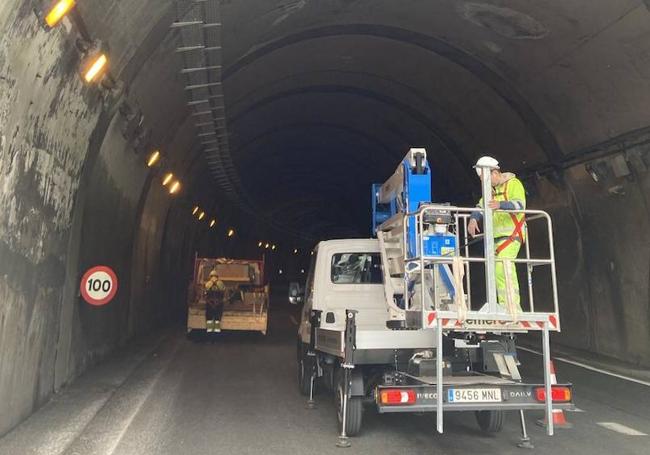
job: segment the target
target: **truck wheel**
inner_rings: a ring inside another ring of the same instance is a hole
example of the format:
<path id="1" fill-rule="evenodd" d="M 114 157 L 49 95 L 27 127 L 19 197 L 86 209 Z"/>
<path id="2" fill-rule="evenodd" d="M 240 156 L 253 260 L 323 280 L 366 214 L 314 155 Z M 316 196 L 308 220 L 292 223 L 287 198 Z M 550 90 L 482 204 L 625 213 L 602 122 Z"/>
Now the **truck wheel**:
<path id="1" fill-rule="evenodd" d="M 309 396 L 311 384 L 311 379 L 313 368 L 313 360 L 304 353 L 299 359 L 297 364 L 298 368 L 298 384 L 301 395 L 305 396 Z"/>
<path id="2" fill-rule="evenodd" d="M 362 397 L 350 397 L 347 404 L 346 435 L 349 436 L 356 436 L 360 431 L 362 423 L 363 405 Z M 343 384 L 339 383 L 336 392 L 337 414 L 339 429 L 342 424 L 343 416 L 343 398 L 344 394 L 343 389 Z"/>
<path id="3" fill-rule="evenodd" d="M 489 411 L 476 411 L 475 414 L 477 422 L 481 430 L 487 433 L 495 433 L 500 432 L 504 424 L 505 414 L 503 411 L 493 410 Z"/>

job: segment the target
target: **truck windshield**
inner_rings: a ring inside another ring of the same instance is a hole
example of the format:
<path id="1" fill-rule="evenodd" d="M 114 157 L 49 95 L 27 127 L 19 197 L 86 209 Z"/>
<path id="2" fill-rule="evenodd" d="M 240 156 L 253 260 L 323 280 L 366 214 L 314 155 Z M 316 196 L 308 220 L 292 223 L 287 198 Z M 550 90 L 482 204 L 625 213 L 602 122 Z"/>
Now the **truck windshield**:
<path id="1" fill-rule="evenodd" d="M 379 253 L 339 253 L 333 255 L 331 269 L 331 281 L 336 284 L 382 284 L 381 262 Z"/>

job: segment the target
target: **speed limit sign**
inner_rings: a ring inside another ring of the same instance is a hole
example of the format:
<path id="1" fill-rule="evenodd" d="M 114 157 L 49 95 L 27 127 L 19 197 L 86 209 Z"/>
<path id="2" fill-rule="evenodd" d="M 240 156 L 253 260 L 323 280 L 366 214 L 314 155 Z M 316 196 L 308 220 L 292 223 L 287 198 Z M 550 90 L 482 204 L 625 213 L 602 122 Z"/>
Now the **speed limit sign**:
<path id="1" fill-rule="evenodd" d="M 90 269 L 83 275 L 80 286 L 80 291 L 81 295 L 87 303 L 96 306 L 101 306 L 110 302 L 116 295 L 118 287 L 118 281 L 115 272 L 110 268 L 106 266 L 95 266 Z"/>

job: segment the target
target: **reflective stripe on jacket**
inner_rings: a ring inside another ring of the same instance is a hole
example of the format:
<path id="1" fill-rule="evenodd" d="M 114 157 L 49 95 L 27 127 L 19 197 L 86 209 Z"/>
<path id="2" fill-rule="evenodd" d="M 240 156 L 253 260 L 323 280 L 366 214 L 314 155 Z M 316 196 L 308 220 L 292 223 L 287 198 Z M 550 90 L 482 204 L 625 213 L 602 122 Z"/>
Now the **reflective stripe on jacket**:
<path id="1" fill-rule="evenodd" d="M 499 202 L 509 202 L 512 204 L 507 204 L 511 210 L 526 210 L 526 196 L 524 187 L 521 181 L 513 173 L 503 173 L 504 181 L 500 184 L 493 188 L 493 199 Z M 513 213 L 506 211 L 496 211 L 493 215 L 493 234 L 494 238 L 509 237 L 515 235 L 516 239 L 521 241 L 525 239 L 519 238 L 519 230 L 516 229 L 518 224 L 523 224 L 524 214 Z M 483 207 L 482 198 L 479 203 L 479 207 Z M 526 232 L 522 228 L 520 232 Z"/>

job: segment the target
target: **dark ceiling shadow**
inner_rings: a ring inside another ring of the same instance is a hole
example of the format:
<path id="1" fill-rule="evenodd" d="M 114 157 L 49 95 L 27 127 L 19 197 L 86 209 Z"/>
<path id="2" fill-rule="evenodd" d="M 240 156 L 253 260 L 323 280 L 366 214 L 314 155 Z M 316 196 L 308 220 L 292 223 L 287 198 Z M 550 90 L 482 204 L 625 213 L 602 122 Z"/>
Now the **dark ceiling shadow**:
<path id="1" fill-rule="evenodd" d="M 223 81 L 227 80 L 252 63 L 276 51 L 305 41 L 337 36 L 367 36 L 390 40 L 419 47 L 447 59 L 468 71 L 497 93 L 517 114 L 529 130 L 549 161 L 554 162 L 563 159 L 563 154 L 551 130 L 523 96 L 504 78 L 474 56 L 440 39 L 413 31 L 392 26 L 373 24 L 339 24 L 310 29 L 291 34 L 265 44 L 243 56 L 224 70 Z"/>

